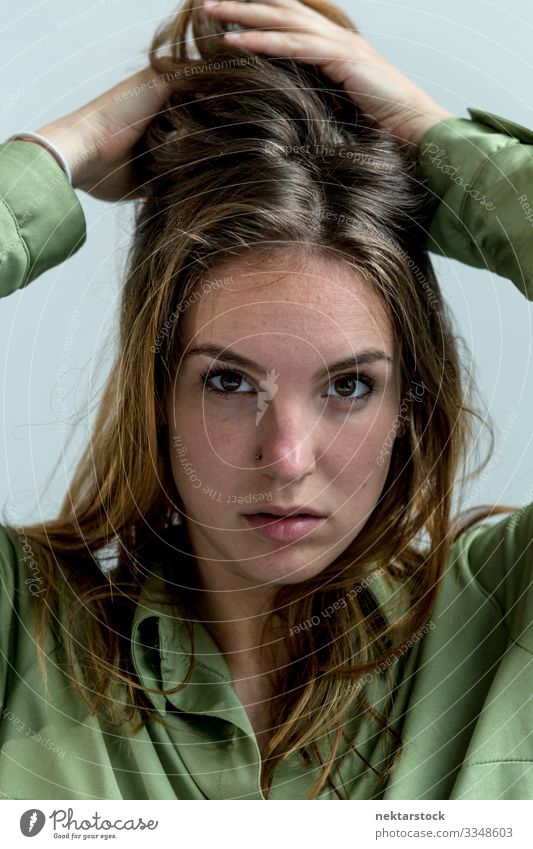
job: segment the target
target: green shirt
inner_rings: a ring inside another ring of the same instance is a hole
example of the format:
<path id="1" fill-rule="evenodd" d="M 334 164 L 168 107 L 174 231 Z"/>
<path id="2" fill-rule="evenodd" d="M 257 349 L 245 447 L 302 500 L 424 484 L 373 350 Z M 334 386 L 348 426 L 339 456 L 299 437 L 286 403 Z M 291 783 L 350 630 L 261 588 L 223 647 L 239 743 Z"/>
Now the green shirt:
<path id="1" fill-rule="evenodd" d="M 49 686 L 47 693 L 38 670 L 33 631 L 32 606 L 38 601 L 42 580 L 25 539 L 17 528 L 0 527 L 0 798 L 23 799 L 260 799 L 260 754 L 250 721 L 237 695 L 227 664 L 204 625 L 195 622 L 196 667 L 191 683 L 176 695 L 151 697 L 155 708 L 173 724 L 168 729 L 151 720 L 136 736 L 92 717 L 62 667 L 53 632 L 48 635 L 47 655 Z M 392 664 L 398 690 L 390 720 L 401 732 L 404 748 L 381 799 L 533 799 L 533 551 L 533 503 L 498 522 L 486 522 L 463 533 L 453 547 L 429 623 Z M 420 169 L 437 201 L 430 232 L 430 249 L 508 277 L 531 300 L 533 296 L 533 132 L 487 113 L 469 110 L 473 120 L 451 118 L 428 130 L 419 147 Z M 79 200 L 59 166 L 46 151 L 31 142 L 17 141 L 0 144 L 0 296 L 9 295 L 76 251 L 86 241 L 85 220 Z M 185 626 L 177 613 L 159 608 L 149 596 L 162 577 L 156 562 L 134 616 L 131 639 L 134 666 L 145 686 L 174 688 L 188 673 L 190 647 Z M 276 768 L 271 795 L 275 799 L 303 799 L 317 775 L 317 766 L 294 756 Z M 350 799 L 373 799 L 375 774 L 352 752 L 339 767 L 343 794 Z M 378 764 L 384 753 L 385 737 L 361 723 L 352 728 L 354 744 L 369 763 Z M 371 588 L 381 600 L 388 594 L 378 575 Z M 380 675 L 371 684 L 379 701 Z M 319 798 L 337 798 L 326 787 Z"/>

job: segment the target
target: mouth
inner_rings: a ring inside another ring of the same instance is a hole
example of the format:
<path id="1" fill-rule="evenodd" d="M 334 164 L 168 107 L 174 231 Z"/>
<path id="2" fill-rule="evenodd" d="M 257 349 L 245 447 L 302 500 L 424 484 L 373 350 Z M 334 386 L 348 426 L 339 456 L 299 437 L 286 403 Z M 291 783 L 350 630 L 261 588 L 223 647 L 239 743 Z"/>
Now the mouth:
<path id="1" fill-rule="evenodd" d="M 313 512 L 302 511 L 301 512 L 288 511 L 284 514 L 265 512 L 243 514 L 248 524 L 262 537 L 279 542 L 293 542 L 305 537 L 326 521 L 326 516 Z"/>

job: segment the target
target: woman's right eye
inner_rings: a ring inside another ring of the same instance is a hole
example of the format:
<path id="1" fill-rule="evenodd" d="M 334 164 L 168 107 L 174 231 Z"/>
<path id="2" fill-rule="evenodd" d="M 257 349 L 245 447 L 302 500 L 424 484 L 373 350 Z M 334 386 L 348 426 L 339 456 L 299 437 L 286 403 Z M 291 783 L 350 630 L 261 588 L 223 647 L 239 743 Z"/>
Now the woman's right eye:
<path id="1" fill-rule="evenodd" d="M 250 390 L 255 391 L 251 385 L 241 373 L 234 370 L 226 369 L 221 369 L 215 372 L 207 372 L 202 375 L 203 383 L 207 390 L 223 396 L 242 394 L 250 394 Z M 246 383 L 251 389 L 242 388 Z M 219 385 L 215 385 L 214 381 L 218 381 Z"/>

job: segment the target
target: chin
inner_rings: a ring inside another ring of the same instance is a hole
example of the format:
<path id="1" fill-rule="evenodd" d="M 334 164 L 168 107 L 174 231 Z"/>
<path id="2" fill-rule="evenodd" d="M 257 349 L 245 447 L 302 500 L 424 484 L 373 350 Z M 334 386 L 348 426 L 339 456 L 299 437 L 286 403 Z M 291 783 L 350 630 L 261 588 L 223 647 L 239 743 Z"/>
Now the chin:
<path id="1" fill-rule="evenodd" d="M 271 563 L 267 561 L 261 563 L 259 568 L 250 568 L 250 561 L 245 562 L 240 570 L 250 580 L 255 581 L 259 584 L 271 585 L 286 585 L 303 583 L 323 571 L 333 561 L 329 558 L 324 562 L 317 562 L 310 564 L 308 558 L 296 557 L 288 558 L 284 552 L 277 552 Z"/>

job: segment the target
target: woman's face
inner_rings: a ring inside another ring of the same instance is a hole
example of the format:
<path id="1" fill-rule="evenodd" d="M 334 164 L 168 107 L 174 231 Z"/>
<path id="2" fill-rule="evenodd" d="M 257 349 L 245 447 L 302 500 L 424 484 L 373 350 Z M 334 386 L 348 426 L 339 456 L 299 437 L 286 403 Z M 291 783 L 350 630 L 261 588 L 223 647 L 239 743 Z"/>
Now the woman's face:
<path id="1" fill-rule="evenodd" d="M 266 262 L 239 259 L 218 267 L 181 311 L 183 350 L 167 406 L 172 473 L 184 506 L 185 520 L 193 551 L 200 566 L 218 586 L 247 588 L 301 582 L 319 573 L 335 559 L 361 531 L 382 492 L 389 464 L 391 445 L 397 435 L 400 398 L 400 373 L 391 325 L 380 299 L 353 269 L 342 262 L 319 256 L 305 262 L 287 251 Z M 315 511 L 319 517 L 281 519 L 264 513 L 275 510 L 282 513 Z"/>

